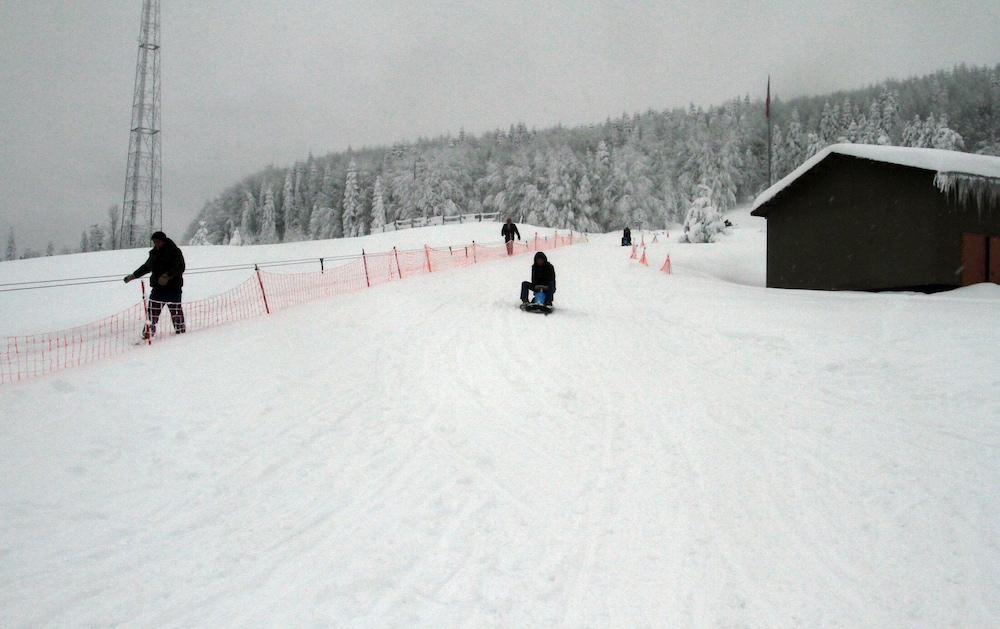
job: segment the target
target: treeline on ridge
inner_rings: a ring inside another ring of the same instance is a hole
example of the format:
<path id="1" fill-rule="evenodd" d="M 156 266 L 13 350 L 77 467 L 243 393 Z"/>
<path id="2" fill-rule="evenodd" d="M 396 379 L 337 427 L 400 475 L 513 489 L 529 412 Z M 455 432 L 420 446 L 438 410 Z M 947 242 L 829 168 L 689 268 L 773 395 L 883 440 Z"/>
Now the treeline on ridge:
<path id="1" fill-rule="evenodd" d="M 192 244 L 258 244 L 362 235 L 397 220 L 489 212 L 521 222 L 562 229 L 601 232 L 636 224 L 655 229 L 682 222 L 691 207 L 708 202 L 721 212 L 752 199 L 768 186 L 767 131 L 763 100 L 743 96 L 717 106 L 634 113 L 587 126 L 534 130 L 521 123 L 475 137 L 465 132 L 386 147 L 365 148 L 306 158 L 286 168 L 270 167 L 239 182 L 205 205 L 184 236 Z M 918 78 L 886 81 L 867 88 L 823 96 L 772 100 L 772 181 L 776 181 L 830 143 L 845 142 L 930 147 L 1000 155 L 1000 63 L 993 68 L 959 67 Z"/>

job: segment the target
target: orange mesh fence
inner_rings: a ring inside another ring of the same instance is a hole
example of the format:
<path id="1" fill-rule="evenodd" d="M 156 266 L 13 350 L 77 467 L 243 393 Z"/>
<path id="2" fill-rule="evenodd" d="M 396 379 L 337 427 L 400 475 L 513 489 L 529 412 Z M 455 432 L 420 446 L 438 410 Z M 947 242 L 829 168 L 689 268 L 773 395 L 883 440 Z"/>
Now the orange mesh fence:
<path id="1" fill-rule="evenodd" d="M 74 366 L 84 365 L 126 351 L 141 335 L 145 322 L 144 305 L 139 303 L 126 310 L 96 322 L 57 332 L 11 337 L 7 337 L 0 360 L 0 383 L 6 383 Z"/>
<path id="2" fill-rule="evenodd" d="M 222 294 L 205 299 L 183 303 L 183 308 L 187 330 L 194 331 L 258 316 L 267 312 L 257 277 L 251 277 L 238 286 Z M 171 328 L 168 311 L 164 309 L 156 330 L 166 332 Z M 156 334 L 153 338 L 164 338 L 164 334 Z"/>
<path id="3" fill-rule="evenodd" d="M 309 301 L 367 288 L 363 259 L 357 259 L 344 265 L 325 269 L 321 272 L 299 273 L 275 273 L 259 271 L 259 281 L 263 288 L 263 294 L 258 288 L 258 300 L 265 300 L 269 311 L 280 310 Z M 373 256 L 367 256 L 370 262 Z"/>
<path id="4" fill-rule="evenodd" d="M 240 285 L 222 294 L 201 300 L 182 302 L 184 330 L 190 332 L 255 317 L 310 301 L 363 289 L 414 275 L 460 268 L 483 262 L 536 251 L 543 251 L 587 240 L 584 236 L 570 234 L 513 242 L 510 254 L 505 245 L 471 245 L 441 249 L 428 247 L 412 251 L 396 250 L 373 254 L 367 253 L 342 265 L 306 273 L 280 273 L 255 270 L 254 274 Z M 148 335 L 147 304 L 144 300 L 125 310 L 93 323 L 55 332 L 7 337 L 0 348 L 0 385 L 25 380 L 69 367 L 87 364 L 174 336 L 177 332 L 169 308 L 164 307 L 154 322 L 155 333 Z"/>

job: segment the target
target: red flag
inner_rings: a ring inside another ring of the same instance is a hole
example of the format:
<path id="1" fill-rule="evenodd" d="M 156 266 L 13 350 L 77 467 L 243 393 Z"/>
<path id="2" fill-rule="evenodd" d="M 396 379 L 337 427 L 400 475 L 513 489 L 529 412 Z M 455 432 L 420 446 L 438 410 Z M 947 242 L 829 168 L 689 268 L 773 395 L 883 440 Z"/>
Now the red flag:
<path id="1" fill-rule="evenodd" d="M 769 118 L 770 104 L 770 78 L 768 75 L 767 89 L 767 93 L 765 105 L 765 114 L 766 118 Z"/>

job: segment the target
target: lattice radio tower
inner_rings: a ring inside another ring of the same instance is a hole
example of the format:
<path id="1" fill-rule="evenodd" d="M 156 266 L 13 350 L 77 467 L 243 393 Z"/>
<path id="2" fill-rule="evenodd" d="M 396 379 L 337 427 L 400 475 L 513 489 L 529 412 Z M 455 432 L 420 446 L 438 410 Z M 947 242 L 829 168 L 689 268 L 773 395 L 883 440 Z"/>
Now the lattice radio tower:
<path id="1" fill-rule="evenodd" d="M 128 248 L 148 245 L 150 234 L 161 229 L 162 217 L 161 151 L 160 130 L 160 0 L 144 0 L 136 70 L 128 160 L 118 248 Z"/>

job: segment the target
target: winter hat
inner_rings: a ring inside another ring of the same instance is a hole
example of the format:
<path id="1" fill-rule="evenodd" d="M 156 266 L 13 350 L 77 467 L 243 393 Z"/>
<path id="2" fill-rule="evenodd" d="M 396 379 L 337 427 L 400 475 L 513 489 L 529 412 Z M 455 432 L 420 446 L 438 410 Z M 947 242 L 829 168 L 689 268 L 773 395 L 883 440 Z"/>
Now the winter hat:
<path id="1" fill-rule="evenodd" d="M 168 239 L 165 233 L 161 231 L 156 231 L 151 235 L 150 240 L 152 241 L 159 240 L 164 242 Z"/>

